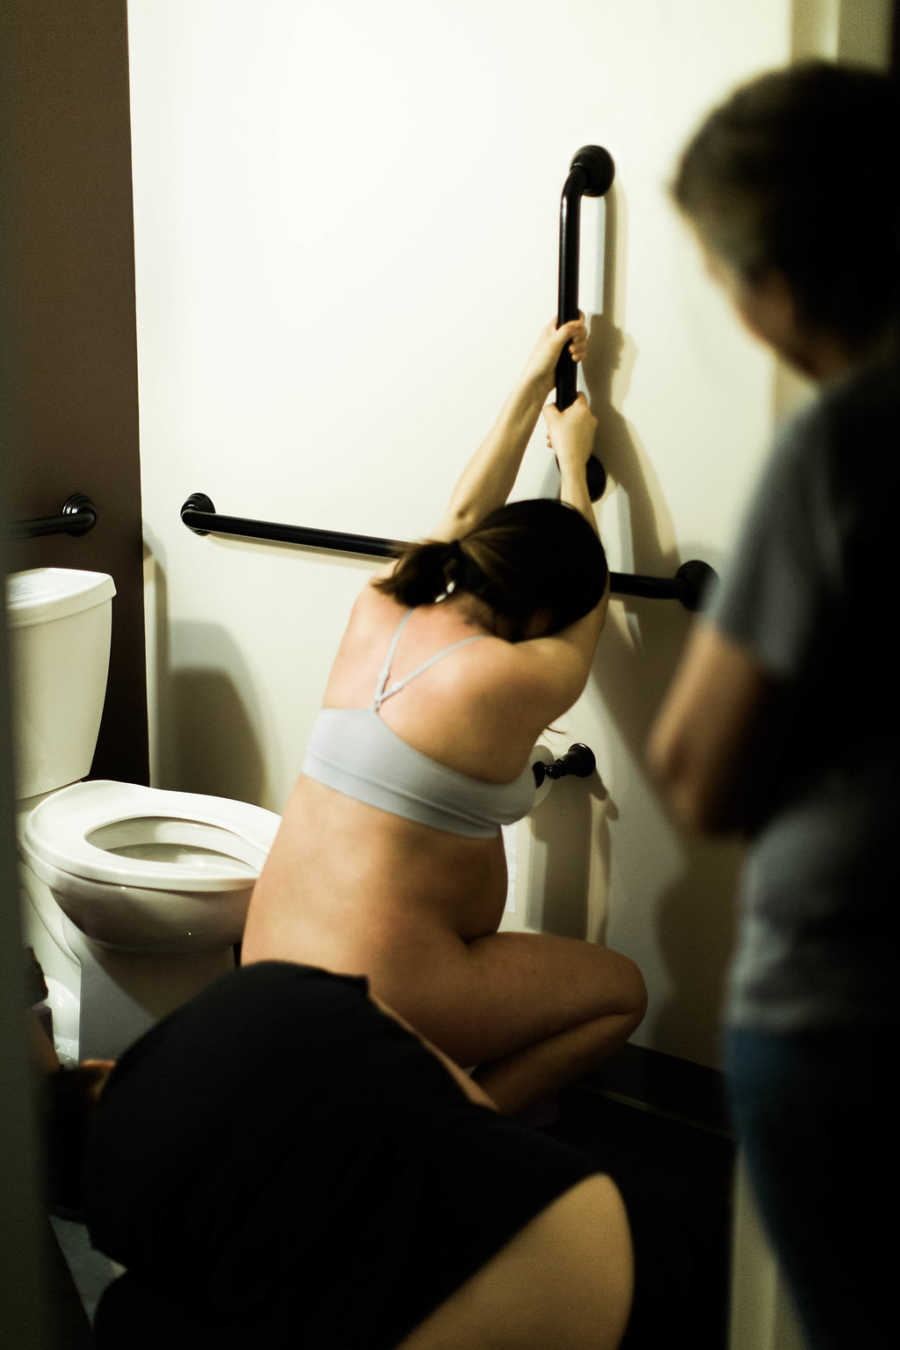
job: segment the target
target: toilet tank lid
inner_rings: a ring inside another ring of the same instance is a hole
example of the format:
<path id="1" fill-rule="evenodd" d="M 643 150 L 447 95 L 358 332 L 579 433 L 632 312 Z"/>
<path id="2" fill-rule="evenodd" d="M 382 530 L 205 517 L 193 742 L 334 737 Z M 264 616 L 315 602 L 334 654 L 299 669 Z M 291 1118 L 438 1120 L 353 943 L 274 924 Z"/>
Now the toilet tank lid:
<path id="1" fill-rule="evenodd" d="M 6 598 L 7 620 L 9 627 L 20 627 L 47 622 L 72 615 L 99 605 L 115 595 L 116 589 L 112 577 L 105 573 L 65 568 L 42 567 L 11 574 L 7 577 Z"/>

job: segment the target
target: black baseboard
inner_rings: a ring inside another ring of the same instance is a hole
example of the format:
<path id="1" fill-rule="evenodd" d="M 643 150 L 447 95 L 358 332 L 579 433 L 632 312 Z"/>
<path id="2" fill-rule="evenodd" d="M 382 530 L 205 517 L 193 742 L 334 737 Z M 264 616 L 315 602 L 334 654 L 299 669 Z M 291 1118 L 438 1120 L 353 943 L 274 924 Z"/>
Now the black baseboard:
<path id="1" fill-rule="evenodd" d="M 579 1090 L 599 1093 L 612 1100 L 730 1140 L 734 1137 L 728 1110 L 723 1074 L 719 1071 L 661 1052 L 628 1044 L 601 1069 L 581 1081 Z"/>

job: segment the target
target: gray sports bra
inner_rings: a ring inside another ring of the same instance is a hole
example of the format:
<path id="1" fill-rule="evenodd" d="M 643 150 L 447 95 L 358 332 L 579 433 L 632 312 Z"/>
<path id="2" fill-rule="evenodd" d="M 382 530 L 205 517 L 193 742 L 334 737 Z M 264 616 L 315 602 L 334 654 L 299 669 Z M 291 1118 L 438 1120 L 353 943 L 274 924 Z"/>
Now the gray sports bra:
<path id="1" fill-rule="evenodd" d="M 314 722 L 302 773 L 344 794 L 391 813 L 451 833 L 477 838 L 496 836 L 499 826 L 514 823 L 530 811 L 537 786 L 529 764 L 514 781 L 498 785 L 479 780 L 441 764 L 408 745 L 380 719 L 380 706 L 428 668 L 454 650 L 485 635 L 478 635 L 460 640 L 432 656 L 403 679 L 386 688 L 400 634 L 415 610 L 410 609 L 401 621 L 390 644 L 371 708 L 355 709 L 322 708 Z"/>

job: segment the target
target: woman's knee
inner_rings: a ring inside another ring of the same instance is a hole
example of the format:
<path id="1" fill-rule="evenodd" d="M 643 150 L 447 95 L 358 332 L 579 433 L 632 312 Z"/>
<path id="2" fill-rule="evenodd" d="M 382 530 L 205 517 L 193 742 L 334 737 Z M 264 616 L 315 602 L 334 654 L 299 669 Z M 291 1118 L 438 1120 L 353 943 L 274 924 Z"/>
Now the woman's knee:
<path id="1" fill-rule="evenodd" d="M 615 953 L 619 965 L 618 976 L 621 986 L 621 1012 L 632 1020 L 632 1029 L 638 1025 L 646 1014 L 648 1003 L 648 993 L 642 973 L 636 963 L 622 953 Z"/>

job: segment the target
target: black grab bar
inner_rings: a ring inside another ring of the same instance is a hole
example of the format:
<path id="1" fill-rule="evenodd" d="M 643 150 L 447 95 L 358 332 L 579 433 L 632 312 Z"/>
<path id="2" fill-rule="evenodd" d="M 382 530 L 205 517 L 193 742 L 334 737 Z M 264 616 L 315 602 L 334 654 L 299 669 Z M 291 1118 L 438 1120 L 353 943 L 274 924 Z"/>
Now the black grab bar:
<path id="1" fill-rule="evenodd" d="M 219 514 L 207 494 L 194 492 L 184 503 L 180 511 L 181 521 L 197 535 L 219 534 L 243 537 L 259 540 L 291 543 L 303 546 L 374 557 L 395 557 L 408 546 L 405 542 L 386 538 L 275 523 Z M 706 562 L 692 560 L 682 564 L 672 579 L 610 572 L 610 588 L 613 595 L 678 600 L 687 610 L 696 611 L 701 607 L 707 585 L 717 575 Z"/>
<path id="2" fill-rule="evenodd" d="M 379 537 L 301 527 L 218 514 L 210 498 L 204 493 L 194 493 L 185 501 L 180 513 L 183 523 L 196 533 L 202 535 L 213 533 L 231 535 L 267 541 L 285 542 L 323 549 L 377 557 L 396 557 L 406 546 L 405 542 Z"/>
<path id="3" fill-rule="evenodd" d="M 83 535 L 93 528 L 97 520 L 97 512 L 93 502 L 85 493 L 73 493 L 64 503 L 58 515 L 27 520 L 2 523 L 0 530 L 6 539 L 21 539 L 63 533 L 75 536 Z"/>
<path id="4" fill-rule="evenodd" d="M 578 294 L 580 235 L 580 204 L 582 196 L 596 197 L 605 195 L 612 184 L 615 173 L 614 163 L 608 152 L 600 146 L 587 145 L 581 148 L 572 159 L 568 176 L 562 189 L 560 210 L 558 296 L 557 327 L 575 318 L 579 315 Z M 556 404 L 560 411 L 570 406 L 576 399 L 576 367 L 567 349 L 560 354 L 556 369 Z M 606 482 L 606 474 L 602 464 L 594 455 L 587 462 L 587 482 L 591 501 L 597 501 L 602 497 Z"/>

